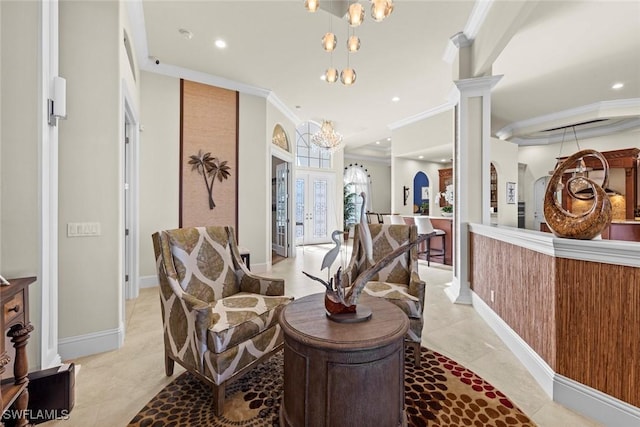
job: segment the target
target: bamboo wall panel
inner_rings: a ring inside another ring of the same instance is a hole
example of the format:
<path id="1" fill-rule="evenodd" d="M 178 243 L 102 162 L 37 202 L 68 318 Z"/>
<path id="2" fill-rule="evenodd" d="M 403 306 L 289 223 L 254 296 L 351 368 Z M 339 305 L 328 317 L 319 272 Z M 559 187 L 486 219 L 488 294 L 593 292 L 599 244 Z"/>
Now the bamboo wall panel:
<path id="1" fill-rule="evenodd" d="M 180 208 L 180 227 L 194 226 L 229 225 L 237 229 L 238 141 L 237 111 L 238 105 L 236 92 L 204 84 L 182 80 L 181 101 Z M 215 179 L 212 193 L 215 207 L 210 209 L 209 198 L 203 175 L 192 169 L 192 165 L 188 163 L 191 155 L 197 155 L 199 150 L 228 163 L 230 174 L 228 178 L 221 181 Z"/>
<path id="2" fill-rule="evenodd" d="M 488 305 L 557 373 L 640 408 L 640 301 L 640 268 L 552 257 L 525 248 L 471 233 L 471 288 Z M 491 303 L 491 290 L 495 291 L 495 301 Z"/>
<path id="3" fill-rule="evenodd" d="M 475 293 L 519 335 L 555 371 L 556 351 L 556 326 L 554 309 L 555 305 L 555 270 L 553 257 L 525 249 L 521 247 L 471 233 L 471 287 Z M 491 290 L 494 290 L 494 302 L 491 302 Z"/>
<path id="4" fill-rule="evenodd" d="M 558 373 L 636 406 L 640 408 L 640 269 L 622 266 L 558 258 L 557 263 L 558 292 L 557 313 Z"/>

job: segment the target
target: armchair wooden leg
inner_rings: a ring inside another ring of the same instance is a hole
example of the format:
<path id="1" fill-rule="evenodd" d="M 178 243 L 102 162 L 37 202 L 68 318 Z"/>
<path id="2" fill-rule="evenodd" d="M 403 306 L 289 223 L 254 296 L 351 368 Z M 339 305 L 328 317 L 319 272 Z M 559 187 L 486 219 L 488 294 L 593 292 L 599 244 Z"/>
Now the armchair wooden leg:
<path id="1" fill-rule="evenodd" d="M 414 365 L 417 369 L 421 366 L 421 359 L 420 361 L 421 355 L 421 348 L 420 343 L 416 342 L 411 342 L 410 345 L 413 351 Z"/>
<path id="2" fill-rule="evenodd" d="M 165 370 L 166 376 L 172 376 L 174 371 L 174 365 L 175 363 L 173 359 L 165 352 Z"/>
<path id="3" fill-rule="evenodd" d="M 217 417 L 221 416 L 223 412 L 224 401 L 225 395 L 225 383 L 218 385 L 212 385 L 213 405 L 214 413 Z"/>

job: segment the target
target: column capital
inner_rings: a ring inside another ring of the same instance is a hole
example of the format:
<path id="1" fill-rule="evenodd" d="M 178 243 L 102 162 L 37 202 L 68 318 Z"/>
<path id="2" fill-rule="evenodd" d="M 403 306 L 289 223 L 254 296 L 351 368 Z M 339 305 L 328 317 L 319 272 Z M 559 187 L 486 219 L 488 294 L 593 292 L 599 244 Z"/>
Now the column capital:
<path id="1" fill-rule="evenodd" d="M 454 82 L 459 92 L 461 97 L 465 97 L 482 96 L 490 93 L 491 89 L 500 81 L 503 75 L 498 75 L 494 76 L 488 76 L 457 80 Z"/>

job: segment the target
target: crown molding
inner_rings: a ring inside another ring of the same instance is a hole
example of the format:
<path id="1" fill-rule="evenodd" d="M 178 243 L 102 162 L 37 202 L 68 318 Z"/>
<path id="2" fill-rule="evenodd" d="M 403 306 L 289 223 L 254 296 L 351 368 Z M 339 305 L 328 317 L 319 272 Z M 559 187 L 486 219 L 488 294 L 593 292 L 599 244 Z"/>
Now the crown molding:
<path id="1" fill-rule="evenodd" d="M 267 97 L 267 101 L 277 109 L 291 121 L 296 127 L 302 122 L 300 118 L 291 111 L 278 97 L 272 90 Z"/>
<path id="2" fill-rule="evenodd" d="M 457 33 L 450 38 L 445 49 L 442 59 L 448 64 L 452 64 L 460 47 L 466 47 L 472 44 L 485 21 L 489 11 L 495 0 L 477 0 L 474 5 L 467 22 L 463 31 Z"/>
<path id="3" fill-rule="evenodd" d="M 531 133 L 541 131 L 553 127 L 569 126 L 577 120 L 584 121 L 592 119 L 628 116 L 640 116 L 640 98 L 631 98 L 598 102 L 578 107 L 528 119 L 513 123 L 506 126 L 496 132 L 496 136 L 500 139 L 505 140 L 510 140 L 526 133 Z"/>
<path id="4" fill-rule="evenodd" d="M 576 138 L 582 140 L 596 137 L 609 135 L 633 129 L 640 128 L 640 118 L 637 118 L 611 124 L 607 124 L 592 128 L 586 129 L 580 129 L 576 130 Z M 546 137 L 512 137 L 509 141 L 520 146 L 543 145 L 558 143 L 563 139 L 561 134 L 556 134 Z"/>
<path id="5" fill-rule="evenodd" d="M 342 157 L 346 160 L 368 161 L 372 162 L 381 163 L 387 165 L 391 165 L 391 161 L 390 157 L 383 158 L 375 157 L 376 156 L 357 155 L 344 152 Z"/>
<path id="6" fill-rule="evenodd" d="M 445 103 L 436 107 L 406 118 L 399 120 L 388 125 L 388 126 L 392 131 L 405 126 L 425 119 L 447 111 L 452 110 L 456 106 L 457 102 L 454 100 L 450 100 Z"/>

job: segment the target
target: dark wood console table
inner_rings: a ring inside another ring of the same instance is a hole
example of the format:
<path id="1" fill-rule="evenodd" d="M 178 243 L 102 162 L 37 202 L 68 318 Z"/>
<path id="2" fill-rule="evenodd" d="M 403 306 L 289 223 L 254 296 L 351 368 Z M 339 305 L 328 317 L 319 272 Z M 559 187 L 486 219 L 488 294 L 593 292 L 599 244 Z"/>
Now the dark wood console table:
<path id="1" fill-rule="evenodd" d="M 0 326 L 2 331 L 7 331 L 7 336 L 10 337 L 15 351 L 15 357 L 13 369 L 13 376 L 15 380 L 11 383 L 1 385 L 0 396 L 2 404 L 2 414 L 4 414 L 10 406 L 14 405 L 13 412 L 11 418 L 17 419 L 15 426 L 22 427 L 29 424 L 26 416 L 29 396 L 27 387 L 29 381 L 27 376 L 28 370 L 28 363 L 26 351 L 26 347 L 29 335 L 33 328 L 29 321 L 28 306 L 28 286 L 35 281 L 37 277 L 28 277 L 9 280 L 9 285 L 0 287 L 0 303 L 2 307 L 2 315 L 0 319 Z M 6 351 L 4 339 L 0 339 L 0 379 L 4 376 L 6 366 L 11 360 Z"/>
<path id="2" fill-rule="evenodd" d="M 284 308 L 280 316 L 280 324 L 284 333 L 284 393 L 280 415 L 280 423 L 284 426 L 356 426 L 360 427 L 405 426 L 407 421 L 404 412 L 404 336 L 409 326 L 408 318 L 398 307 L 382 299 L 364 295 L 360 296 L 360 303 L 370 307 L 373 313 L 371 320 L 360 323 L 336 323 L 326 317 L 324 305 L 324 293 L 307 296 L 296 300 Z"/>

